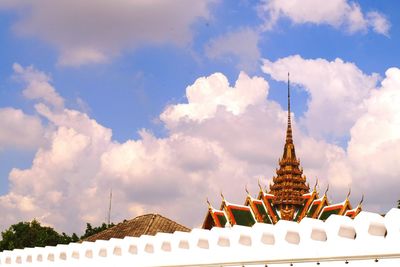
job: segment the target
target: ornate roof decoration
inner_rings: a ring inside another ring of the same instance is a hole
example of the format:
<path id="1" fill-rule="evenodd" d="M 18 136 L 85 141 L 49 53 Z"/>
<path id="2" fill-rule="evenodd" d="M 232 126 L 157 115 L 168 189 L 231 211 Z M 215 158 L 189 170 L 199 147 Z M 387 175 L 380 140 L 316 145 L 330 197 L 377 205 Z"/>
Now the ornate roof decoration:
<path id="1" fill-rule="evenodd" d="M 320 213 L 318 219 L 325 220 L 331 215 L 334 214 L 341 215 L 345 215 L 345 214 L 347 211 L 352 209 L 351 205 L 348 198 L 346 198 L 346 200 L 341 203 L 329 205 L 324 207 Z"/>
<path id="2" fill-rule="evenodd" d="M 296 156 L 291 124 L 290 97 L 290 86 L 289 73 L 288 75 L 288 119 L 286 135 L 286 141 L 284 147 L 283 157 L 279 161 L 279 168 L 276 172 L 277 176 L 273 176 L 273 185 L 270 186 L 270 194 L 274 195 L 273 205 L 277 207 L 280 211 L 281 218 L 288 220 L 293 220 L 296 212 L 304 205 L 304 200 L 303 195 L 309 192 L 309 187 L 306 183 L 306 178 L 303 174 L 303 170 L 300 166 L 300 161 Z"/>
<path id="3" fill-rule="evenodd" d="M 329 184 L 321 198 L 317 190 L 318 180 L 317 180 L 311 192 L 305 175 L 303 175 L 303 169 L 300 165 L 300 161 L 296 156 L 291 119 L 290 100 L 290 78 L 288 72 L 288 87 L 287 91 L 288 103 L 288 115 L 286 135 L 282 159 L 279 159 L 279 167 L 276 171 L 276 175 L 272 179 L 273 183 L 269 185 L 269 192 L 258 183 L 260 189 L 257 198 L 252 197 L 246 187 L 245 190 L 247 194 L 244 205 L 238 205 L 227 202 L 222 194 L 222 203 L 219 211 L 210 206 L 203 224 L 203 228 L 210 229 L 213 227 L 224 227 L 227 225 L 238 225 L 251 226 L 257 222 L 260 223 L 275 224 L 280 220 L 284 220 L 300 222 L 304 217 L 325 220 L 332 214 L 342 215 L 347 216 L 353 219 L 361 212 L 362 208 L 363 197 L 359 204 L 353 209 L 349 201 L 350 189 L 346 199 L 342 203 L 334 204 L 330 204 L 327 195 L 329 188 Z"/>
<path id="4" fill-rule="evenodd" d="M 208 200 L 207 198 L 207 201 L 209 208 L 205 219 L 203 223 L 203 228 L 207 229 L 211 229 L 213 227 L 220 227 L 224 228 L 228 224 L 228 219 L 224 211 L 222 210 L 218 210 L 212 207 L 212 206 Z"/>
<path id="5" fill-rule="evenodd" d="M 271 224 L 272 220 L 264 203 L 263 200 L 254 198 L 248 193 L 245 203 L 245 206 L 249 206 L 251 209 L 258 223 L 266 223 Z"/>

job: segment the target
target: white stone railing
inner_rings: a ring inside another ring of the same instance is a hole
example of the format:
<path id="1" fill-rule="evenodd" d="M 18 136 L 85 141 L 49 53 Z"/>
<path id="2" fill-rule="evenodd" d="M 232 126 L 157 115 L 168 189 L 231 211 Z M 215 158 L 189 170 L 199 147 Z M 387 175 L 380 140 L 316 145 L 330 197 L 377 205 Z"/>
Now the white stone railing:
<path id="1" fill-rule="evenodd" d="M 132 266 L 314 266 L 318 265 L 325 266 L 378 266 L 400 266 L 400 210 L 394 208 L 384 217 L 374 213 L 362 212 L 353 220 L 347 217 L 334 215 L 330 216 L 326 222 L 307 218 L 298 223 L 280 220 L 276 225 L 256 224 L 252 227 L 233 226 L 232 228 L 215 228 L 211 230 L 193 229 L 190 233 L 178 232 L 171 234 L 160 233 L 154 236 L 145 235 L 138 238 L 129 237 L 104 241 L 76 243 L 51 247 L 6 251 L 0 253 L 0 266 L 11 266 L 97 266 L 113 266 L 117 267 Z"/>

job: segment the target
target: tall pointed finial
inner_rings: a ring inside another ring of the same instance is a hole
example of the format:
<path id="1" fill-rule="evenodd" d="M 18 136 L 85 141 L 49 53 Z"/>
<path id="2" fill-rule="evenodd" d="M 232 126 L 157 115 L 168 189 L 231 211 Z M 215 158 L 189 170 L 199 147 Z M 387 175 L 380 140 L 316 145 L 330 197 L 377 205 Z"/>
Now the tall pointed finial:
<path id="1" fill-rule="evenodd" d="M 287 82 L 288 86 L 287 90 L 287 94 L 288 100 L 287 98 L 288 104 L 287 103 L 288 113 L 288 119 L 287 126 L 286 141 L 287 143 L 291 143 L 293 142 L 292 135 L 291 118 L 291 114 L 290 97 L 290 74 L 288 71 L 288 80 Z"/>
<path id="2" fill-rule="evenodd" d="M 290 74 L 288 71 L 288 116 L 290 120 Z"/>

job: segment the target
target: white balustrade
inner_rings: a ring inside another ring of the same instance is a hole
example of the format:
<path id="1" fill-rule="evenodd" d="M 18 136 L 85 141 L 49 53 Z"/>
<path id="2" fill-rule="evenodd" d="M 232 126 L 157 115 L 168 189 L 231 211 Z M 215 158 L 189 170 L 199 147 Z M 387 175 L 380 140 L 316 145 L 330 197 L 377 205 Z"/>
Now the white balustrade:
<path id="1" fill-rule="evenodd" d="M 315 219 L 305 218 L 299 223 L 280 220 L 276 225 L 262 224 L 257 223 L 252 227 L 237 226 L 222 228 L 214 228 L 210 230 L 194 229 L 189 233 L 183 232 L 176 232 L 172 234 L 159 233 L 154 236 L 144 235 L 138 238 L 134 237 L 126 237 L 122 239 L 99 240 L 95 242 L 85 242 L 51 247 L 18 249 L 11 251 L 4 251 L 0 253 L 0 266 L 30 266 L 34 267 L 55 266 L 59 267 L 76 266 L 88 267 L 95 266 L 228 266 L 298 266 L 303 267 L 320 265 L 325 266 L 377 266 L 400 266 L 400 209 L 392 209 L 383 217 L 376 213 L 362 212 L 353 220 L 347 217 L 334 215 L 330 216 L 325 222 Z"/>

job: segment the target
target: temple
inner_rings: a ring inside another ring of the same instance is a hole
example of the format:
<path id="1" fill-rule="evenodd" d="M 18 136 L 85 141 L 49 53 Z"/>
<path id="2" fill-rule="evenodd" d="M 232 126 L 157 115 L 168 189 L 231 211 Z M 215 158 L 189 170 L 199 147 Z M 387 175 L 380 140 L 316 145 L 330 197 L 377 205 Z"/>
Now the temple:
<path id="1" fill-rule="evenodd" d="M 303 218 L 307 217 L 315 219 L 325 220 L 332 214 L 347 216 L 354 219 L 360 212 L 363 198 L 357 206 L 353 209 L 349 200 L 350 190 L 344 202 L 331 204 L 327 196 L 328 187 L 322 196 L 317 190 L 318 180 L 311 191 L 305 175 L 303 175 L 303 169 L 300 165 L 300 161 L 296 156 L 291 120 L 290 99 L 290 80 L 288 75 L 288 117 L 285 144 L 282 157 L 279 161 L 279 167 L 276 171 L 276 175 L 272 179 L 273 183 L 269 186 L 269 190 L 263 189 L 259 183 L 259 192 L 257 198 L 253 198 L 247 190 L 247 196 L 243 205 L 239 205 L 228 202 L 221 193 L 222 201 L 219 209 L 214 208 L 208 200 L 208 210 L 202 228 L 207 229 L 236 225 L 251 226 L 256 223 L 276 224 L 279 220 L 283 220 L 300 222 Z"/>

